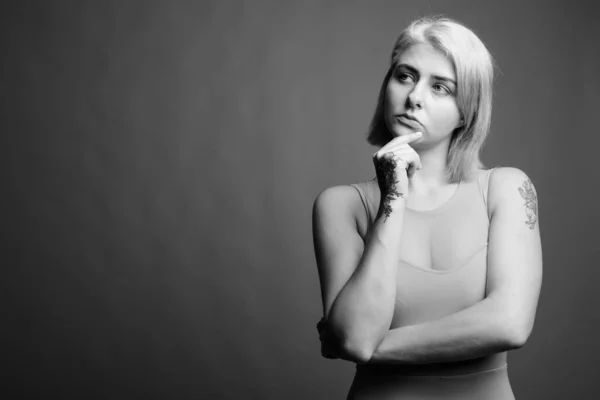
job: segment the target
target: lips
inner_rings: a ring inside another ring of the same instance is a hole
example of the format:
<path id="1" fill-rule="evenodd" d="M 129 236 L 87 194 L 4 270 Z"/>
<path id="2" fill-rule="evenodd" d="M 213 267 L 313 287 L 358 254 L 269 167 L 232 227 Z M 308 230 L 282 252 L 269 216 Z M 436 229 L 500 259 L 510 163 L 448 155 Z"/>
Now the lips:
<path id="1" fill-rule="evenodd" d="M 416 119 L 416 118 L 409 116 L 405 114 L 401 114 L 403 115 L 398 115 L 396 118 L 399 122 L 408 127 L 414 129 L 422 129 L 422 125 Z"/>

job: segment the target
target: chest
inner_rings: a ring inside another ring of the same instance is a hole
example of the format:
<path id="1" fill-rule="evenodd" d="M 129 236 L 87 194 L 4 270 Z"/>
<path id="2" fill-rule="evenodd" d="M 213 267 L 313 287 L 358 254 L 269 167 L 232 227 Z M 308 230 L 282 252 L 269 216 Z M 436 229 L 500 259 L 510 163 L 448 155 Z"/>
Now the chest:
<path id="1" fill-rule="evenodd" d="M 489 223 L 485 215 L 475 207 L 463 207 L 454 209 L 452 213 L 431 217 L 406 212 L 404 219 L 402 233 L 398 243 L 401 256 L 400 261 L 425 270 L 440 271 L 451 271 L 461 267 L 486 245 L 488 240 Z"/>
<path id="2" fill-rule="evenodd" d="M 402 236 L 399 241 L 401 257 L 398 262 L 396 301 L 392 327 L 408 325 L 434 320 L 461 310 L 483 299 L 486 291 L 488 222 L 485 214 L 473 207 L 456 208 L 453 213 L 433 218 L 410 214 L 405 216 Z"/>

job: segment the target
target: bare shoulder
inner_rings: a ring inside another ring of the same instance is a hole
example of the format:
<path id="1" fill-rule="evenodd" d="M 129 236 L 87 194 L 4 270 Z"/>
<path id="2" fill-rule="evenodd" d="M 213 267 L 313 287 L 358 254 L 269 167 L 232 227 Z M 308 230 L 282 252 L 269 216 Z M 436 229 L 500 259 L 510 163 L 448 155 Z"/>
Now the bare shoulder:
<path id="1" fill-rule="evenodd" d="M 363 202 L 356 188 L 349 185 L 338 185 L 329 187 L 321 191 L 315 199 L 313 207 L 313 222 L 325 218 L 331 221 L 343 219 L 346 222 L 352 224 L 363 239 L 365 238 L 368 225 L 368 219 Z M 358 185 L 365 185 L 361 181 Z"/>
<path id="2" fill-rule="evenodd" d="M 315 200 L 315 205 L 324 206 L 326 207 L 332 205 L 331 203 L 337 203 L 338 206 L 350 205 L 355 201 L 358 196 L 356 189 L 349 185 L 336 185 L 323 189 L 317 196 Z"/>
<path id="3" fill-rule="evenodd" d="M 523 205 L 532 212 L 537 213 L 538 199 L 537 192 L 533 183 L 529 176 L 519 168 L 511 167 L 498 167 L 491 172 L 489 180 L 488 200 L 493 214 L 499 207 L 509 207 L 512 205 Z"/>

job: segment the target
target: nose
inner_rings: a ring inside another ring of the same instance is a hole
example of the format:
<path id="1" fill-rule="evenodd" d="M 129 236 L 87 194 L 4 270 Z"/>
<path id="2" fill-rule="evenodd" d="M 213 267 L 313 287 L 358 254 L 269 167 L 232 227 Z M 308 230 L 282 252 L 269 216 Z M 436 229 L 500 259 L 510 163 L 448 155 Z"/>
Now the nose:
<path id="1" fill-rule="evenodd" d="M 421 109 L 423 106 L 423 97 L 422 92 L 420 88 L 420 85 L 416 84 L 408 95 L 407 98 L 407 105 L 406 103 L 407 108 L 414 108 Z"/>

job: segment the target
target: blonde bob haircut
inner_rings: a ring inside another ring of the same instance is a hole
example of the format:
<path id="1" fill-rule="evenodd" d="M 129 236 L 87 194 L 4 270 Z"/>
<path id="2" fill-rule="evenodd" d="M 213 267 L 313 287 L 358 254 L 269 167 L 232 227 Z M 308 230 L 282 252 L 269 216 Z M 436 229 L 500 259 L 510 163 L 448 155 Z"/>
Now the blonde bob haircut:
<path id="1" fill-rule="evenodd" d="M 448 18 L 435 16 L 421 18 L 413 22 L 400 35 L 396 41 L 391 57 L 391 64 L 381 87 L 375 112 L 369 128 L 367 140 L 371 145 L 382 147 L 393 138 L 385 123 L 383 114 L 386 88 L 401 54 L 411 46 L 420 43 L 427 43 L 445 55 L 453 64 L 457 79 L 457 88 L 456 101 L 463 122 L 452 134 L 448 152 L 446 175 L 449 183 L 456 183 L 462 180 L 472 180 L 475 170 L 485 167 L 480 159 L 480 152 L 489 131 L 491 121 L 494 67 L 494 60 L 482 41 L 469 29 L 458 22 Z"/>

